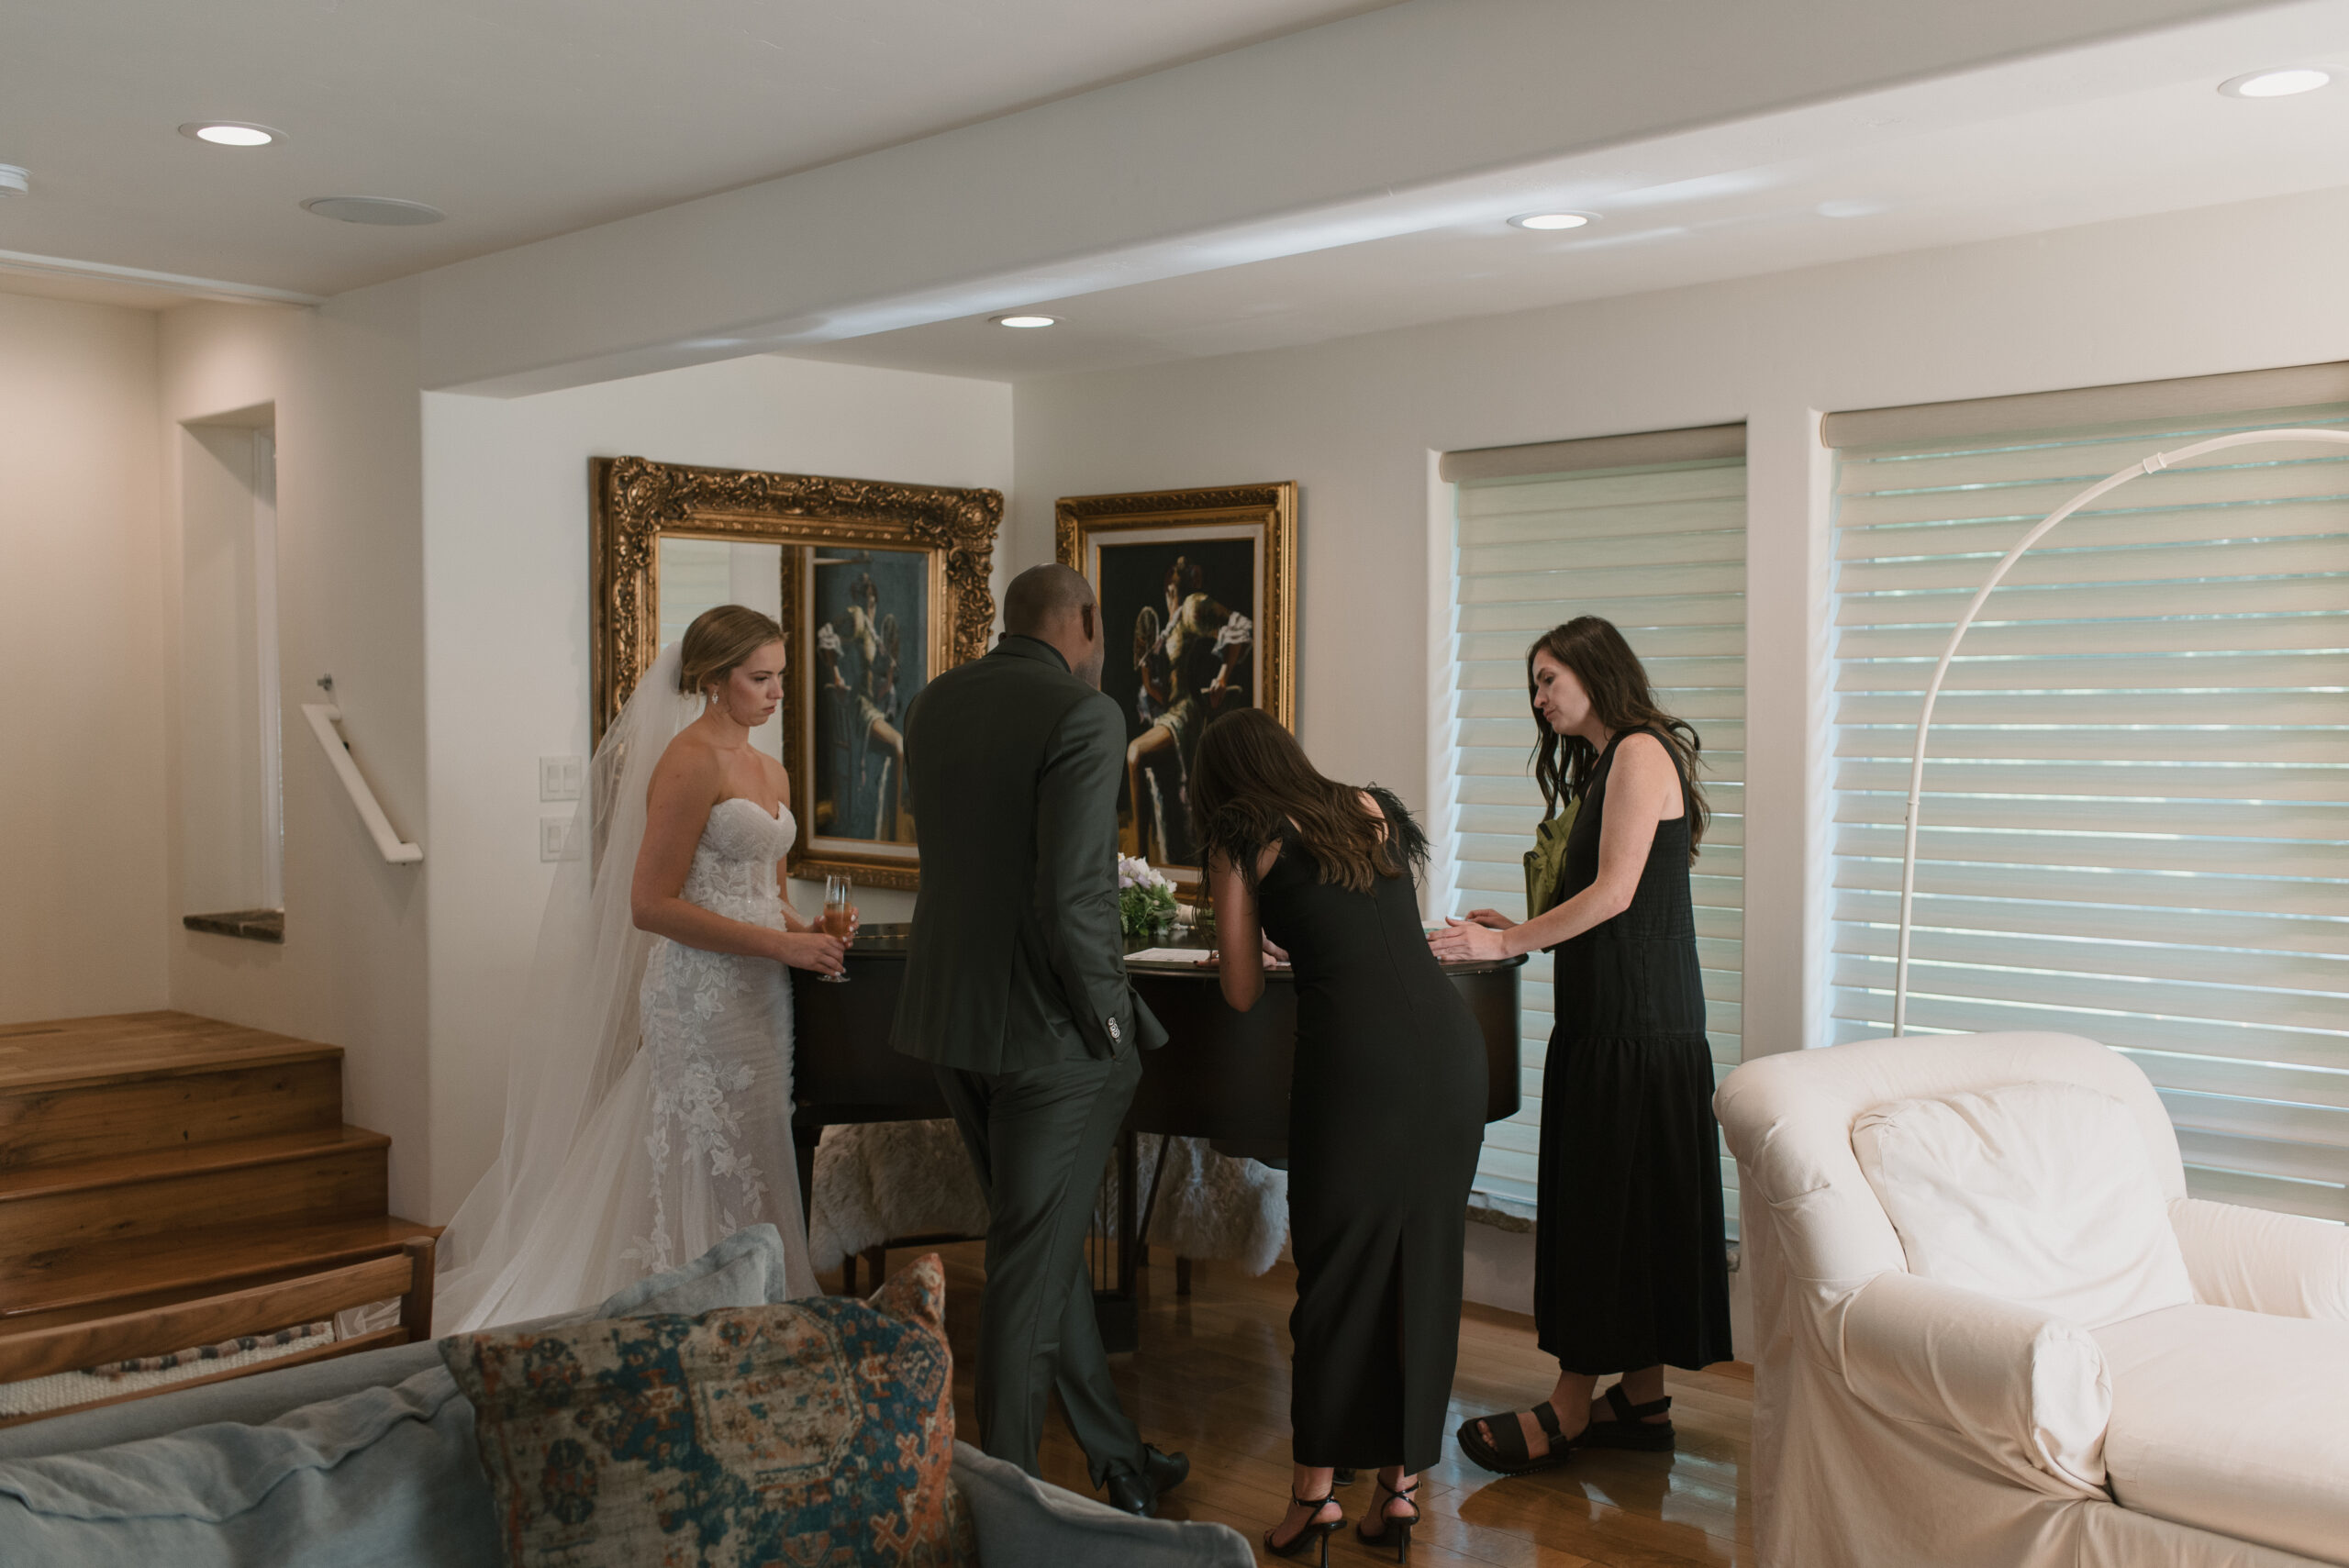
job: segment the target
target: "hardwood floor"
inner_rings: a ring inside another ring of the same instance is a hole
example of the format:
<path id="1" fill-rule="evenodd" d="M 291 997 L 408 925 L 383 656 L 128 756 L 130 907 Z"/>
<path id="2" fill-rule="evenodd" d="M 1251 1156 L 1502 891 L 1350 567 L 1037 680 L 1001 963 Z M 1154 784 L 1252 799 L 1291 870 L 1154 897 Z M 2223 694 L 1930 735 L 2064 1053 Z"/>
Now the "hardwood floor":
<path id="1" fill-rule="evenodd" d="M 1669 1568 L 1752 1561 L 1749 1485 L 1750 1371 L 1731 1362 L 1704 1373 L 1670 1374 L 1679 1451 L 1664 1455 L 1586 1451 L 1558 1470 L 1505 1481 L 1463 1459 L 1447 1436 L 1445 1462 L 1426 1473 L 1419 1496 L 1424 1519 L 1412 1548 L 1413 1563 L 1485 1568 Z M 1257 1280 L 1225 1263 L 1195 1265 L 1191 1296 L 1175 1295 L 1173 1262 L 1161 1251 L 1144 1286 L 1139 1351 L 1114 1359 L 1121 1394 L 1149 1440 L 1190 1456 L 1192 1477 L 1163 1504 L 1161 1517 L 1219 1520 L 1254 1541 L 1280 1516 L 1289 1480 L 1287 1317 L 1295 1274 L 1285 1262 Z M 1535 1348 L 1530 1318 L 1471 1305 L 1466 1310 L 1449 1428 L 1472 1415 L 1532 1401 L 1552 1385 L 1556 1364 Z M 948 1263 L 950 1330 L 955 1352 L 958 1425 L 974 1438 L 970 1373 L 983 1275 L 977 1242 L 939 1248 Z M 1084 1460 L 1055 1416 L 1041 1457 L 1046 1478 L 1089 1496 Z M 1332 1544 L 1331 1562 L 1393 1561 L 1353 1539 L 1350 1529 Z M 1338 1493 L 1351 1521 L 1366 1509 L 1373 1491 L 1368 1476 Z"/>

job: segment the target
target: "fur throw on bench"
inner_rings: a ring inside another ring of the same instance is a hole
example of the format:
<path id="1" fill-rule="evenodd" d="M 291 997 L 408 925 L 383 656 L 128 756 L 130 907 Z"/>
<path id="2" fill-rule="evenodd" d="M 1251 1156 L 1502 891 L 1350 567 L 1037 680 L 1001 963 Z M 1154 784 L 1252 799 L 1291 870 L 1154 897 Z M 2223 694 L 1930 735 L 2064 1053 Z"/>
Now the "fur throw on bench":
<path id="1" fill-rule="evenodd" d="M 959 1133 L 952 1120 L 837 1125 L 826 1129 L 815 1155 L 809 1242 L 812 1263 L 819 1272 L 838 1267 L 843 1257 L 889 1241 L 921 1236 L 983 1236 L 987 1224 L 987 1210 Z M 1146 1240 L 1185 1258 L 1235 1261 L 1252 1274 L 1262 1274 L 1281 1254 L 1287 1234 L 1286 1174 L 1256 1162 L 1217 1154 L 1203 1139 L 1140 1139 L 1140 1195 L 1148 1200 L 1163 1142 L 1166 1162 Z M 1115 1215 L 1115 1174 L 1102 1187 L 1098 1218 Z"/>

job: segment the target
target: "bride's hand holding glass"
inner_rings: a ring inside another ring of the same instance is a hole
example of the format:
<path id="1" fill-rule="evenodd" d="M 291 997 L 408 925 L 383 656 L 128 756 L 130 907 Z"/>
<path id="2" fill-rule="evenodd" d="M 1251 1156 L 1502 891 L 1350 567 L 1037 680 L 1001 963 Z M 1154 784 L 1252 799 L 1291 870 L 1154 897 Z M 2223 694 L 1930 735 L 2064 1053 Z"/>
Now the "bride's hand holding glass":
<path id="1" fill-rule="evenodd" d="M 806 969 L 819 974 L 835 975 L 843 973 L 846 944 L 841 939 L 812 927 L 775 932 L 771 958 L 789 967 Z"/>

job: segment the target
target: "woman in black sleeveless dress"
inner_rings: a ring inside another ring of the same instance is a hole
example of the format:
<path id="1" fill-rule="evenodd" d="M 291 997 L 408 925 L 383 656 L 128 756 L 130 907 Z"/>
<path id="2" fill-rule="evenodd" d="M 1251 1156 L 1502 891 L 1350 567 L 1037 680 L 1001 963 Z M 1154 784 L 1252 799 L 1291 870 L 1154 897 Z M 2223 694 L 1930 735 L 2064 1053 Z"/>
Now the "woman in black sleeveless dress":
<path id="1" fill-rule="evenodd" d="M 1694 773 L 1696 733 L 1655 706 L 1638 659 L 1609 622 L 1586 616 L 1552 630 L 1528 652 L 1529 683 L 1542 735 L 1536 774 L 1551 802 L 1568 784 L 1578 803 L 1553 906 L 1520 924 L 1482 909 L 1435 936 L 1435 951 L 1449 959 L 1555 949 L 1554 1027 L 1546 1061 L 1539 1173 L 1535 1304 L 1539 1341 L 1562 1365 L 1552 1397 L 1526 1412 L 1502 1412 L 1465 1422 L 1457 1433 L 1464 1452 L 1486 1468 L 1512 1475 L 1562 1462 L 1575 1446 L 1660 1450 L 1674 1446 L 1662 1366 L 1698 1367 L 1731 1357 L 1719 1139 L 1688 873 L 1709 814 Z M 1600 1401 L 1592 1396 L 1607 1373 L 1623 1374 Z"/>
<path id="2" fill-rule="evenodd" d="M 1438 1461 L 1457 1350 L 1466 1207 L 1481 1146 L 1487 1084 L 1482 1035 L 1423 938 L 1412 871 L 1426 854 L 1421 832 L 1391 794 L 1335 784 L 1316 772 L 1292 737 L 1261 709 L 1238 709 L 1205 728 L 1189 784 L 1190 804 L 1215 902 L 1223 995 L 1245 1011 L 1263 991 L 1263 941 L 1277 946 L 1293 964 L 1298 1021 L 1289 1127 L 1289 1203 L 1298 1296 L 1290 1322 L 1294 1346 L 1292 1508 L 1264 1543 L 1281 1556 L 1326 1541 L 1344 1519 L 1330 1496 L 1333 1466 L 1378 1470 L 1377 1489 L 1358 1532 L 1407 1560 L 1417 1473 Z"/>

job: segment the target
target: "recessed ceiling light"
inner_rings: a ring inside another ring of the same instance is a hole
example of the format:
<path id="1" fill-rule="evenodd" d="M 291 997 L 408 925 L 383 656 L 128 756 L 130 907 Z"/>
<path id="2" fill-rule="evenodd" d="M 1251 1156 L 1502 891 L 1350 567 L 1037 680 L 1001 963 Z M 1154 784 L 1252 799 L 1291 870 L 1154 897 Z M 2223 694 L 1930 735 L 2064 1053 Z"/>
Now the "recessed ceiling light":
<path id="1" fill-rule="evenodd" d="M 283 139 L 283 133 L 271 128 L 249 123 L 207 121 L 184 124 L 178 128 L 180 134 L 212 145 L 239 148 L 251 148 L 270 145 Z"/>
<path id="2" fill-rule="evenodd" d="M 1510 225 L 1523 229 L 1542 231 L 1571 229 L 1586 226 L 1593 220 L 1595 215 L 1578 212 L 1561 211 L 1527 214 L 1510 217 L 1508 221 Z"/>
<path id="3" fill-rule="evenodd" d="M 1015 314 L 992 317 L 994 324 L 1008 328 L 1026 329 L 1047 328 L 1056 324 L 1057 318 L 1050 316 L 1036 314 Z"/>
<path id="4" fill-rule="evenodd" d="M 20 166 L 10 164 L 0 164 L 0 198 L 28 195 L 29 188 L 28 172 Z"/>
<path id="5" fill-rule="evenodd" d="M 412 226 L 437 223 L 446 218 L 444 212 L 425 204 L 391 198 L 340 195 L 308 199 L 299 204 L 309 212 L 343 222 L 381 226 Z"/>
<path id="6" fill-rule="evenodd" d="M 2313 67 L 2288 67 L 2260 71 L 2241 75 L 2223 83 L 2219 89 L 2224 95 L 2241 98 L 2260 99 L 2288 96 L 2317 90 L 2329 84 L 2332 78 L 2330 71 Z"/>

